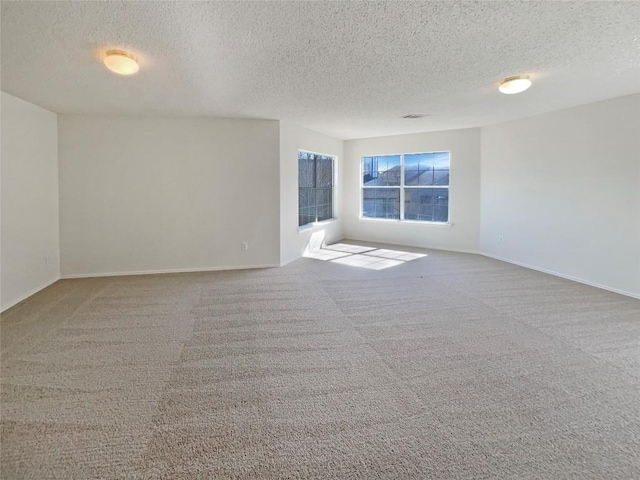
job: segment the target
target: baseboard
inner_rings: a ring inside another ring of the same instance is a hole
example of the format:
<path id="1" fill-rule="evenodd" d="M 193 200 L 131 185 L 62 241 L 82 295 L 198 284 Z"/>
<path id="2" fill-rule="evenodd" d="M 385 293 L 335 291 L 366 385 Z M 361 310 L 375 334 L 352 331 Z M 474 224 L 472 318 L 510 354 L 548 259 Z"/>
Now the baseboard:
<path id="1" fill-rule="evenodd" d="M 638 294 L 610 287 L 568 275 L 567 275 L 554 271 L 511 260 L 490 254 L 480 252 L 480 255 L 490 258 L 508 263 L 537 271 L 573 281 L 609 291 L 634 298 L 640 299 L 640 294 Z"/>
<path id="2" fill-rule="evenodd" d="M 449 252 L 472 254 L 478 254 L 481 252 L 474 250 L 469 250 L 435 247 L 415 244 L 409 243 L 399 244 L 395 244 L 387 242 L 367 240 L 353 237 L 349 237 L 341 240 L 338 242 L 347 242 L 351 241 L 358 242 L 380 244 L 397 247 L 407 247 L 418 248 L 428 250 L 448 251 Z"/>
<path id="3" fill-rule="evenodd" d="M 232 266 L 214 267 L 190 268 L 153 270 L 141 271 L 108 272 L 98 273 L 77 274 L 67 275 L 62 275 L 60 279 L 94 278 L 99 277 L 126 276 L 163 274 L 180 273 L 209 272 L 215 271 L 236 270 L 250 269 L 271 268 L 280 267 L 276 264 L 264 264 L 262 265 Z"/>
<path id="4" fill-rule="evenodd" d="M 280 265 L 278 266 L 282 267 L 294 262 L 299 259 L 303 258 L 303 255 L 300 256 L 292 259 L 290 259 L 284 262 L 280 263 Z"/>
<path id="5" fill-rule="evenodd" d="M 378 242 L 350 237 L 341 239 L 331 244 L 323 245 L 323 249 L 326 246 L 330 247 L 332 245 L 336 243 L 354 241 L 352 242 L 357 242 L 375 244 L 380 244 L 398 248 L 407 247 L 415 248 L 436 250 L 443 251 L 448 251 L 457 253 L 478 254 L 478 251 L 465 250 L 449 249 L 430 247 L 426 247 L 421 245 L 413 244 L 395 244 L 383 242 Z M 300 256 L 281 263 L 280 266 L 281 267 L 285 266 L 299 259 L 304 258 L 304 253 Z"/>
<path id="6" fill-rule="evenodd" d="M 16 300 L 6 306 L 3 306 L 0 313 L 4 312 L 35 294 L 44 289 L 48 287 L 56 282 L 62 278 L 58 277 L 50 281 L 49 281 L 42 285 L 34 289 L 29 291 L 27 294 L 23 295 Z"/>

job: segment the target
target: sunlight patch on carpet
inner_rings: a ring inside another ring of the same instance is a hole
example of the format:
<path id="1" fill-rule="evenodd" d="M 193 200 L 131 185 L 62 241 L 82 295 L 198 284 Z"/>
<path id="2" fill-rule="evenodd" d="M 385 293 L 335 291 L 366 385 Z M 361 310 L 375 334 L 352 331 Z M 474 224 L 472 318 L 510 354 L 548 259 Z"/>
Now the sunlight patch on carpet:
<path id="1" fill-rule="evenodd" d="M 428 256 L 423 254 L 387 249 L 378 249 L 370 247 L 338 243 L 332 245 L 326 246 L 313 251 L 306 252 L 304 256 L 309 258 L 363 268 L 373 270 L 381 270 L 400 265 L 407 262 Z"/>

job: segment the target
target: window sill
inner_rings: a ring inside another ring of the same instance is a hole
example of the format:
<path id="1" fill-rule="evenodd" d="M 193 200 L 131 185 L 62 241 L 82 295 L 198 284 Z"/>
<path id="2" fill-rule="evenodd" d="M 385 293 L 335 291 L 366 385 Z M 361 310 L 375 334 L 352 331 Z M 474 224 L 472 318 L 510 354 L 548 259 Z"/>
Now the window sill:
<path id="1" fill-rule="evenodd" d="M 338 221 L 338 218 L 334 218 L 326 220 L 320 222 L 316 222 L 309 224 L 297 227 L 298 233 L 301 233 L 309 231 L 319 227 L 325 226 L 327 225 Z"/>
<path id="2" fill-rule="evenodd" d="M 381 218 L 363 217 L 359 217 L 359 221 L 372 222 L 391 223 L 402 224 L 421 225 L 433 227 L 452 228 L 454 225 L 454 223 L 448 222 L 437 222 L 423 221 L 409 220 L 391 219 Z"/>

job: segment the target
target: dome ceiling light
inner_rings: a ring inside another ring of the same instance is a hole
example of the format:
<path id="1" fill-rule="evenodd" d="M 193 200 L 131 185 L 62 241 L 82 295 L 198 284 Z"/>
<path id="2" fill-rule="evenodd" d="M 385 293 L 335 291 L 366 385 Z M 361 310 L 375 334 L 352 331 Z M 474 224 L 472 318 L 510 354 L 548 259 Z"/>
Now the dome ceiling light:
<path id="1" fill-rule="evenodd" d="M 530 87 L 532 83 L 528 76 L 524 75 L 519 76 L 514 76 L 506 78 L 503 80 L 498 88 L 501 93 L 508 94 L 515 94 L 520 93 L 526 90 Z"/>
<path id="2" fill-rule="evenodd" d="M 120 75 L 131 75 L 137 73 L 139 69 L 139 65 L 135 56 L 127 52 L 120 50 L 108 50 L 104 59 L 105 66 L 110 70 Z"/>

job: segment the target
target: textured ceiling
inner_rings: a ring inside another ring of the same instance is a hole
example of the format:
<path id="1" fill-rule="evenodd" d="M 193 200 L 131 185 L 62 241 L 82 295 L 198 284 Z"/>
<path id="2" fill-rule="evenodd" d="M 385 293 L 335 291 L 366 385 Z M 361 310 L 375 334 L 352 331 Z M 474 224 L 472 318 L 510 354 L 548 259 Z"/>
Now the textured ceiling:
<path id="1" fill-rule="evenodd" d="M 286 120 L 341 138 L 352 138 L 481 126 L 640 91 L 640 2 L 487 2 L 158 2 L 20 2 L 2 1 L 1 32 L 1 89 L 56 112 L 266 118 Z M 100 57 L 109 47 L 130 50 L 139 56 L 141 69 L 135 77 L 117 77 L 102 66 Z M 501 95 L 495 88 L 503 76 L 530 74 L 534 82 L 531 90 L 516 96 Z M 400 119 L 407 113 L 427 113 L 430 117 L 414 120 Z"/>

